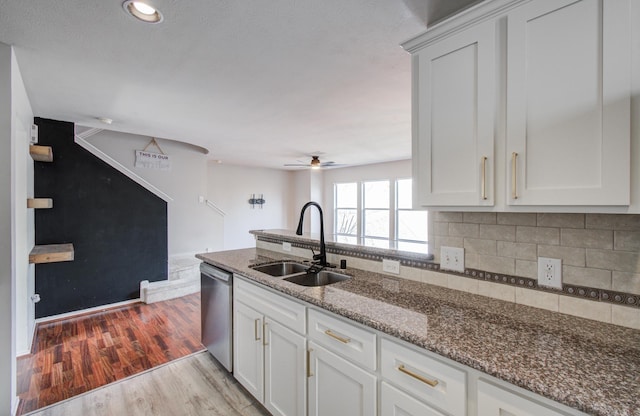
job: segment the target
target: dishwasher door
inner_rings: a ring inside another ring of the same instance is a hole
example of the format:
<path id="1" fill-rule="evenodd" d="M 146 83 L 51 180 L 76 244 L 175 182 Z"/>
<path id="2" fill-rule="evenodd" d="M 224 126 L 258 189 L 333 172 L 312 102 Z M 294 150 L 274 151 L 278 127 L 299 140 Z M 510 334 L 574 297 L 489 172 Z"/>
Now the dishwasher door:
<path id="1" fill-rule="evenodd" d="M 228 371 L 232 373 L 232 355 L 233 351 L 232 340 L 232 273 L 217 268 L 202 262 L 200 267 L 201 275 L 201 319 L 202 343 L 207 349 Z"/>

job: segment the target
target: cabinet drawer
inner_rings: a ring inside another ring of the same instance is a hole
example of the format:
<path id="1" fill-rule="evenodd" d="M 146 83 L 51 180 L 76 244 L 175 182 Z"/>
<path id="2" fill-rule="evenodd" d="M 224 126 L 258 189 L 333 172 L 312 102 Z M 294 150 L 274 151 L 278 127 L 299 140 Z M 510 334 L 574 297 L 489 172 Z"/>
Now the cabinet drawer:
<path id="1" fill-rule="evenodd" d="M 350 360 L 372 371 L 375 371 L 376 365 L 376 336 L 374 333 L 358 327 L 342 319 L 336 318 L 312 309 L 309 309 L 309 330 L 308 337 L 332 351 L 340 354 Z"/>
<path id="2" fill-rule="evenodd" d="M 520 395 L 497 386 L 482 379 L 478 381 L 478 415 L 495 416 L 509 415 L 524 416 L 563 416 L 567 414 Z"/>
<path id="3" fill-rule="evenodd" d="M 245 304 L 285 326 L 303 335 L 306 329 L 305 306 L 292 300 L 286 298 L 240 278 L 234 278 L 234 299 Z"/>
<path id="4" fill-rule="evenodd" d="M 454 416 L 461 416 L 466 415 L 466 380 L 467 376 L 465 371 L 453 367 L 429 356 L 383 338 L 381 344 L 381 373 L 384 378 L 399 387 L 409 392 L 417 398 Z"/>
<path id="5" fill-rule="evenodd" d="M 422 402 L 407 394 L 384 382 L 381 382 L 381 414 L 385 416 L 445 416 L 445 415 L 434 410 Z"/>

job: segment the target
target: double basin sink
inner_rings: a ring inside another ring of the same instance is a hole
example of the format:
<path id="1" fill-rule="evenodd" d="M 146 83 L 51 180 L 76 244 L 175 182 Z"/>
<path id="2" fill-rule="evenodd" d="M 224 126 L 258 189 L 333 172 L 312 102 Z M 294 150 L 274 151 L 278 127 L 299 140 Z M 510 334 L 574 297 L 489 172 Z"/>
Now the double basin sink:
<path id="1" fill-rule="evenodd" d="M 313 287 L 318 286 L 322 286 L 346 280 L 350 278 L 350 276 L 327 270 L 322 270 L 318 272 L 312 271 L 308 265 L 290 261 L 279 261 L 277 262 L 261 265 L 251 266 L 252 269 L 269 275 L 275 277 L 283 277 L 287 281 L 300 285 Z"/>

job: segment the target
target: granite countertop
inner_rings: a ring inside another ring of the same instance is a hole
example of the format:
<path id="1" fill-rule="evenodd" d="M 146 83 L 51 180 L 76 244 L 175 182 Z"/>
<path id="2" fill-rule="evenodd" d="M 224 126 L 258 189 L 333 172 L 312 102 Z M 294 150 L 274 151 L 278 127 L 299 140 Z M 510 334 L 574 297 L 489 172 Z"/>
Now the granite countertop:
<path id="1" fill-rule="evenodd" d="M 301 260 L 271 251 L 252 248 L 196 255 L 203 261 L 243 275 L 252 280 L 426 349 L 470 367 L 587 413 L 598 415 L 640 415 L 640 331 L 539 309 L 385 275 L 354 269 L 340 271 L 353 276 L 349 280 L 322 287 L 304 287 L 253 270 L 249 266 L 287 258 Z"/>

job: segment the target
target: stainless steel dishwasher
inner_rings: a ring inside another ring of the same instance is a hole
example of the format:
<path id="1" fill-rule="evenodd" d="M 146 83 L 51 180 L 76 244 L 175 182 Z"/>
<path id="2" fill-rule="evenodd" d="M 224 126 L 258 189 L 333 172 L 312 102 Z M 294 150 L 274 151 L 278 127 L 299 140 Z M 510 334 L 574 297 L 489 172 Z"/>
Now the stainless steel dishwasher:
<path id="1" fill-rule="evenodd" d="M 201 276 L 201 319 L 202 343 L 207 349 L 228 371 L 232 372 L 233 355 L 232 340 L 232 298 L 233 282 L 232 273 L 202 262 L 200 266 Z"/>

